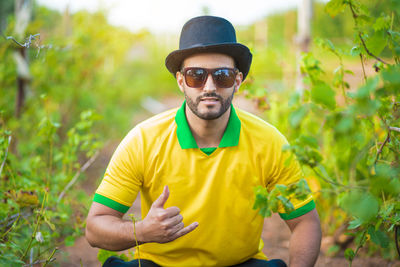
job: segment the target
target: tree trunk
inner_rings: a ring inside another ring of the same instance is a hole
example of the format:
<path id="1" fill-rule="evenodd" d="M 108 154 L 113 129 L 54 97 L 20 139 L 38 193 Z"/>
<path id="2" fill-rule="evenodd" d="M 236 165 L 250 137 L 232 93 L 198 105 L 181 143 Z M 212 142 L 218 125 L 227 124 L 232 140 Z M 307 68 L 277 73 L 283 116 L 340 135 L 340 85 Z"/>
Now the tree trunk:
<path id="1" fill-rule="evenodd" d="M 27 54 L 26 47 L 18 47 L 14 53 L 14 57 L 17 67 L 17 89 L 16 102 L 15 115 L 18 119 L 21 114 L 25 99 L 25 97 L 29 84 L 31 78 L 29 70 L 29 66 Z M 33 3 L 32 0 L 15 0 L 15 19 L 16 17 L 14 33 L 15 31 L 15 37 L 17 40 L 21 40 L 24 38 L 25 32 L 30 20 L 32 11 L 32 7 Z"/>
<path id="2" fill-rule="evenodd" d="M 303 76 L 301 73 L 300 68 L 301 54 L 309 51 L 311 38 L 311 23 L 313 8 L 313 0 L 300 0 L 298 8 L 298 25 L 297 46 L 297 74 L 296 85 L 296 89 L 302 96 L 305 86 L 303 82 Z"/>

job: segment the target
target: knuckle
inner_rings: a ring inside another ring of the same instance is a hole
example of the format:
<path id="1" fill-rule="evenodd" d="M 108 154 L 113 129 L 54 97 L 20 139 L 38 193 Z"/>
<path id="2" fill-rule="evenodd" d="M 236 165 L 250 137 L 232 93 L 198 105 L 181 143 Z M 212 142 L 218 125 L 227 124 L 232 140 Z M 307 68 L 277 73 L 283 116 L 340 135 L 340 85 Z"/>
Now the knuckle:
<path id="1" fill-rule="evenodd" d="M 162 229 L 160 230 L 166 231 L 168 229 L 168 225 L 164 223 L 162 223 L 160 227 Z"/>
<path id="2" fill-rule="evenodd" d="M 159 213 L 158 212 L 157 219 L 160 221 L 162 221 L 166 219 L 167 218 L 167 214 L 163 211 Z"/>
<path id="3" fill-rule="evenodd" d="M 167 239 L 167 243 L 169 239 L 170 241 L 170 235 L 171 237 L 170 232 L 171 231 L 166 231 L 165 233 L 164 231 L 163 237 L 166 241 Z"/>

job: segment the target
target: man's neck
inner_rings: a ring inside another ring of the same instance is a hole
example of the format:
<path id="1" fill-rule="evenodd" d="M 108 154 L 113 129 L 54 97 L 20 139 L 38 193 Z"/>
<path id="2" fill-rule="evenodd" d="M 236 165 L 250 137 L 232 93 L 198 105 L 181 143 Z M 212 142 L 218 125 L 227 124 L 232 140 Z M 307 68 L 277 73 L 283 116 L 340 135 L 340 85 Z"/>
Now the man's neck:
<path id="1" fill-rule="evenodd" d="M 187 121 L 188 123 L 194 138 L 199 148 L 212 147 L 218 147 L 227 126 L 230 117 L 231 107 L 220 117 L 214 120 L 205 120 L 200 118 L 192 112 L 186 104 L 185 110 Z"/>

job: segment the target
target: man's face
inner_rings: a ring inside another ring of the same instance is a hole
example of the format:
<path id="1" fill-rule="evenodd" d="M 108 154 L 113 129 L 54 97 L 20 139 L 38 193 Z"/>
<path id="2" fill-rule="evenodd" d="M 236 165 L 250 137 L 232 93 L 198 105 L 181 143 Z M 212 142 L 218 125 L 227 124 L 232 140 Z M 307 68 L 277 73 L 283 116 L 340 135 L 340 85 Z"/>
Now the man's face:
<path id="1" fill-rule="evenodd" d="M 187 85 L 183 73 L 179 72 L 178 71 L 176 79 L 181 90 L 184 93 L 187 104 L 190 109 L 195 115 L 204 120 L 213 120 L 218 118 L 224 114 L 230 107 L 234 94 L 238 89 L 241 83 L 243 75 L 240 72 L 236 74 L 234 84 L 228 88 L 219 88 L 214 82 L 211 74 L 209 74 L 203 86 L 199 87 L 191 87 Z M 212 69 L 221 68 L 236 68 L 232 57 L 223 54 L 209 53 L 199 54 L 186 58 L 183 63 L 182 69 L 195 67 L 200 68 Z"/>

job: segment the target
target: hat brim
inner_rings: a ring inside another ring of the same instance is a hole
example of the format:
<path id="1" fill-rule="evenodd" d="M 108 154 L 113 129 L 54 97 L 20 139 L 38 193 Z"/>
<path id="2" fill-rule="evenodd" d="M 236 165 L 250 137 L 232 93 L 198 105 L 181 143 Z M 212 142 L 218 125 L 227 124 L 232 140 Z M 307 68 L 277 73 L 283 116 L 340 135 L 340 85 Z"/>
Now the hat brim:
<path id="1" fill-rule="evenodd" d="M 195 54 L 204 53 L 218 53 L 225 54 L 230 56 L 235 59 L 236 66 L 243 75 L 243 79 L 244 81 L 249 71 L 252 59 L 252 55 L 249 49 L 245 46 L 239 43 L 221 43 L 223 44 L 205 45 L 197 46 L 189 48 L 178 50 L 173 51 L 166 57 L 165 64 L 168 70 L 175 76 L 176 72 L 180 71 L 181 66 L 185 58 Z"/>

